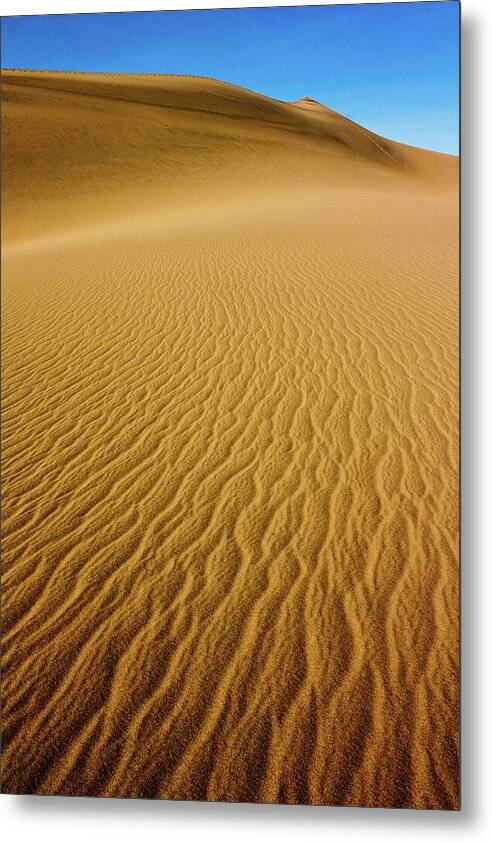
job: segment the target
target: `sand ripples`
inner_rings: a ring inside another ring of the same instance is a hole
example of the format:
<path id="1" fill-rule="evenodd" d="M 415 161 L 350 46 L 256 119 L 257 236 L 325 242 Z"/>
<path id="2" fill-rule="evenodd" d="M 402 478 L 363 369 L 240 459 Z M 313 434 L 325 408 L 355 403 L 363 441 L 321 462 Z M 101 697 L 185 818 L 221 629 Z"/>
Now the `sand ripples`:
<path id="1" fill-rule="evenodd" d="M 456 383 L 457 367 L 456 214 L 453 197 L 381 162 L 390 189 L 374 189 L 371 157 L 364 191 L 357 180 L 330 193 L 323 184 L 288 202 L 289 188 L 253 204 L 241 178 L 246 203 L 198 214 L 191 189 L 183 194 L 192 211 L 173 226 L 168 203 L 134 224 L 118 221 L 94 232 L 69 226 L 63 244 L 42 235 L 15 237 L 4 253 L 3 568 L 3 777 L 5 790 L 26 792 L 456 808 L 458 804 L 458 632 L 456 536 Z M 304 168 L 326 165 L 316 137 Z M 228 180 L 240 164 L 221 161 L 225 168 Z M 333 164 L 338 179 L 345 158 Z"/>

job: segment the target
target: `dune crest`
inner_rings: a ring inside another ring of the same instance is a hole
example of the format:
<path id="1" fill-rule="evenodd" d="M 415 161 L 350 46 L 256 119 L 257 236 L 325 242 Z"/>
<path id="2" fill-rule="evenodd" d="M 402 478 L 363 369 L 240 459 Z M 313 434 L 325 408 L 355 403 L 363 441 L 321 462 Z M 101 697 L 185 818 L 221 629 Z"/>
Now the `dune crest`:
<path id="1" fill-rule="evenodd" d="M 458 599 L 457 544 L 458 166 L 455 157 L 414 149 L 378 136 L 309 98 L 288 104 L 216 80 L 175 76 L 92 74 L 11 70 L 2 72 L 3 538 L 2 776 L 4 791 L 454 809 L 458 807 Z"/>

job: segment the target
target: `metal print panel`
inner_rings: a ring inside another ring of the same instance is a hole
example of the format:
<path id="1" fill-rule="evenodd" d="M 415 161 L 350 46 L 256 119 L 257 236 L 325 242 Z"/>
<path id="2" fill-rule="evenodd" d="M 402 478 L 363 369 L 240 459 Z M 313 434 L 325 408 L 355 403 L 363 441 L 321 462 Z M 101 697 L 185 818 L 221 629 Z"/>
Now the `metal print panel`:
<path id="1" fill-rule="evenodd" d="M 459 5 L 455 2 L 4 18 L 2 22 L 2 245 L 3 361 L 2 782 L 3 792 L 435 809 L 459 809 L 458 368 L 458 127 Z"/>

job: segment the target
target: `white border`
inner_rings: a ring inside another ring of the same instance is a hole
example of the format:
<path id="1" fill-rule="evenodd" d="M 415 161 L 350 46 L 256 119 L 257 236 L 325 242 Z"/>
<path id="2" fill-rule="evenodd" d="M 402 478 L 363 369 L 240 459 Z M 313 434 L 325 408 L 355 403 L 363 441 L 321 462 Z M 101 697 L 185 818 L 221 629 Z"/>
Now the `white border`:
<path id="1" fill-rule="evenodd" d="M 297 0 L 239 0 L 223 0 L 219 2 L 212 0 L 176 0 L 169 2 L 126 2 L 119 0 L 95 0 L 88 0 L 79 3 L 68 0 L 18 0 L 14 2 L 5 2 L 0 2 L 0 15 L 50 14 L 75 12 L 134 11 L 197 9 L 250 7 L 275 6 L 297 6 L 304 5 Z M 336 3 L 325 0 L 310 0 L 305 5 L 347 5 L 354 4 L 354 0 L 340 0 Z M 378 2 L 378 0 L 362 0 L 362 3 L 373 2 Z M 409 2 L 409 0 L 393 0 L 393 2 Z M 420 0 L 424 2 L 434 2 L 437 0 Z"/>

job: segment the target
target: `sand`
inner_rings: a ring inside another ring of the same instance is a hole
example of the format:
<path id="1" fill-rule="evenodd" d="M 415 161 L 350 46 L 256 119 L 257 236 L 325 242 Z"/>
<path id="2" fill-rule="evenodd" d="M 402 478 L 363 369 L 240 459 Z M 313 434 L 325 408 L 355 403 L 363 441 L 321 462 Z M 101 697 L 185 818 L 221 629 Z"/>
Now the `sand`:
<path id="1" fill-rule="evenodd" d="M 3 408 L 3 790 L 13 792 L 457 809 L 459 805 L 457 487 L 458 225 L 458 159 L 390 142 L 310 99 L 288 104 L 218 81 L 189 77 L 7 71 L 3 80 L 2 230 Z"/>

